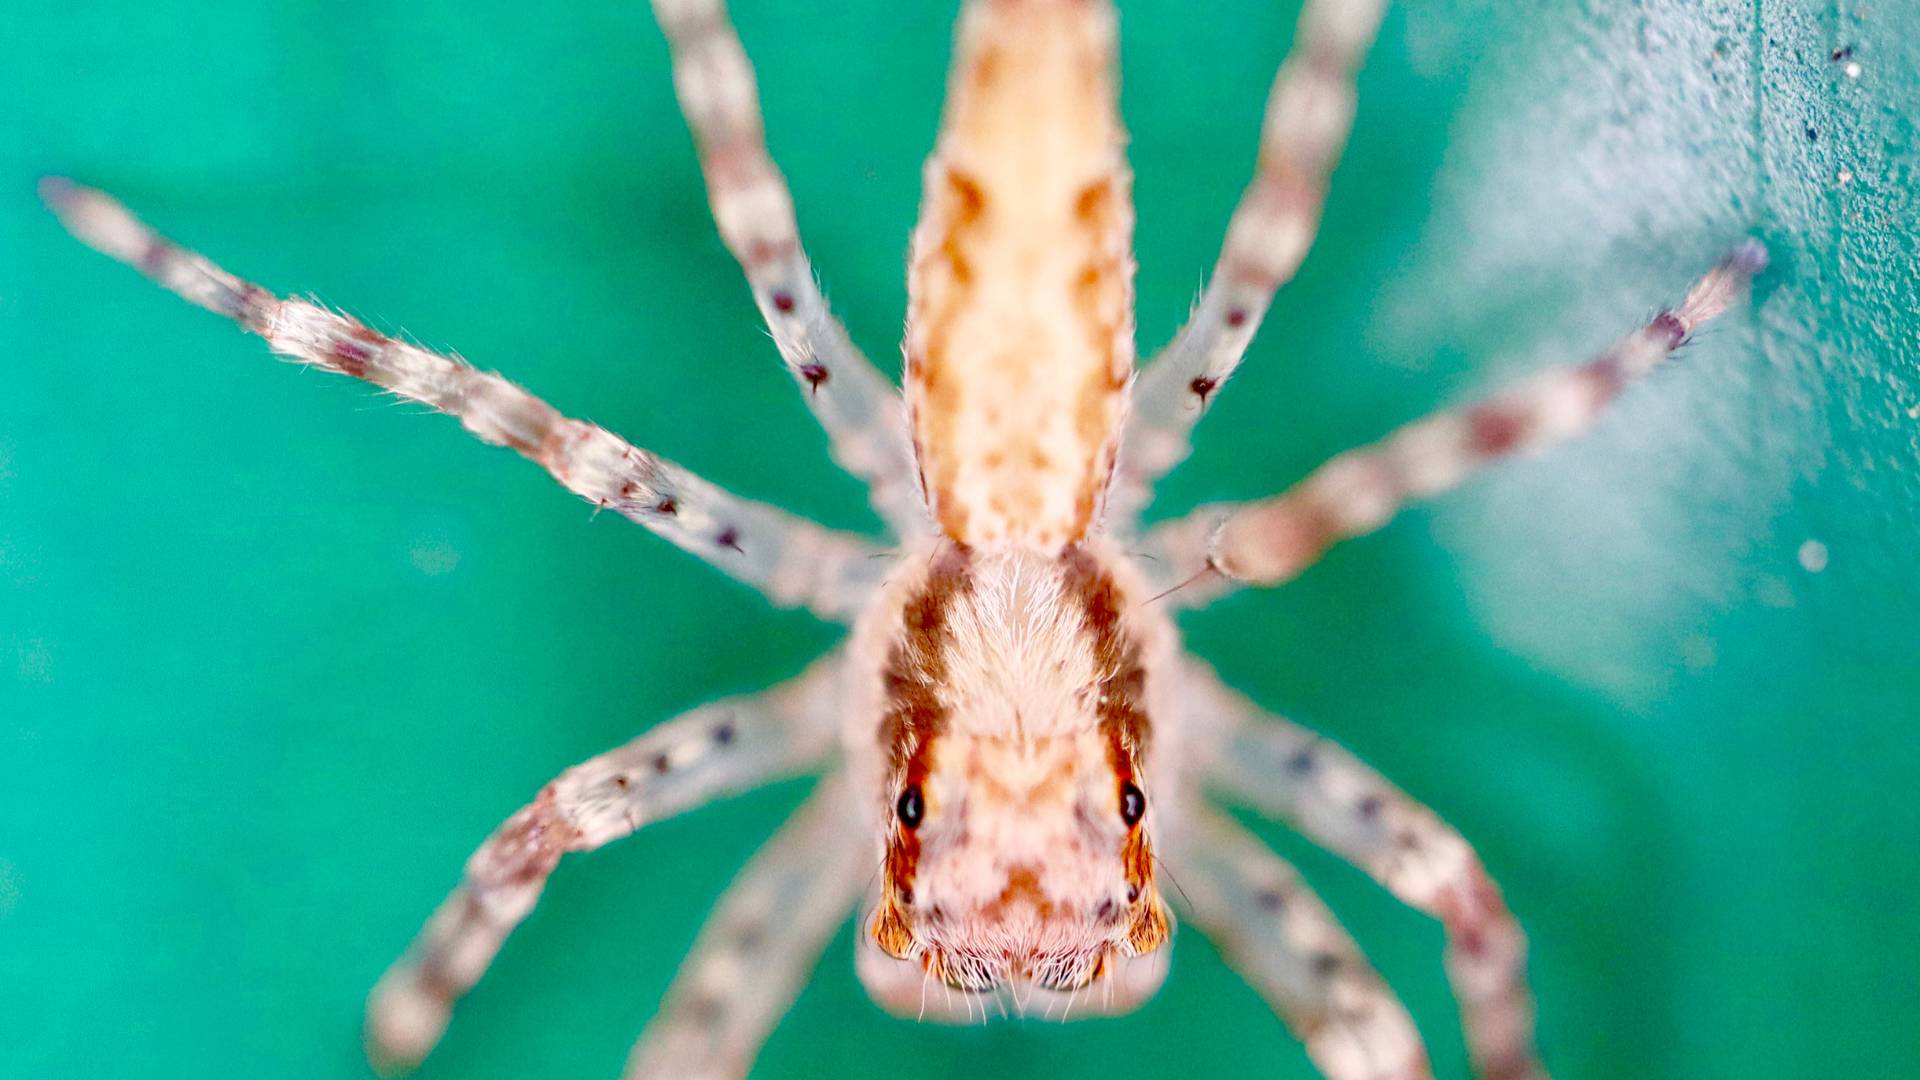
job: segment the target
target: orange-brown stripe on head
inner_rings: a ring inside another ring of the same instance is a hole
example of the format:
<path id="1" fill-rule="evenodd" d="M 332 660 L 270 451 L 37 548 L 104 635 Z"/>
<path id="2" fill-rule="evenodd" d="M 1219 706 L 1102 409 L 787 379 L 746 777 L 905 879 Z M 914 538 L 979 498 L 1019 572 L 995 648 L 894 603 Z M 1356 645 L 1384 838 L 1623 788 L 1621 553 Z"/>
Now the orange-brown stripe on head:
<path id="1" fill-rule="evenodd" d="M 936 519 L 947 536 L 975 545 L 1024 544 L 1052 553 L 1083 537 L 1098 511 L 1112 468 L 1133 362 L 1131 202 L 1113 75 L 1114 14 L 1105 0 L 973 0 L 963 14 L 940 143 L 926 167 L 924 200 L 910 263 L 905 385 L 922 479 Z"/>
<path id="2" fill-rule="evenodd" d="M 945 706 L 938 690 L 947 676 L 945 654 L 948 610 L 967 587 L 970 553 L 962 546 L 948 546 L 931 560 L 923 585 L 902 607 L 900 631 L 882 672 L 887 711 L 879 732 L 893 785 L 889 790 L 894 805 L 883 813 L 888 823 L 882 899 L 872 921 L 872 933 L 883 950 L 899 959 L 906 957 L 912 938 L 901 904 L 910 902 L 921 849 L 913 824 L 902 820 L 902 801 L 911 789 L 924 811 L 924 782 L 928 772 L 934 741 L 946 726 Z"/>
<path id="3" fill-rule="evenodd" d="M 1128 632 L 1123 619 L 1122 594 L 1114 579 L 1087 550 L 1075 546 L 1062 556 L 1067 586 L 1080 602 L 1084 627 L 1092 642 L 1100 677 L 1096 690 L 1100 722 L 1123 814 L 1131 793 L 1145 802 L 1145 785 L 1138 765 L 1145 755 L 1152 728 L 1145 709 L 1146 676 L 1139 645 Z M 1152 952 L 1165 942 L 1171 931 L 1164 904 L 1157 894 L 1151 843 L 1143 819 L 1132 822 L 1121 855 L 1127 881 L 1138 897 L 1131 919 L 1127 941 L 1135 955 Z"/>

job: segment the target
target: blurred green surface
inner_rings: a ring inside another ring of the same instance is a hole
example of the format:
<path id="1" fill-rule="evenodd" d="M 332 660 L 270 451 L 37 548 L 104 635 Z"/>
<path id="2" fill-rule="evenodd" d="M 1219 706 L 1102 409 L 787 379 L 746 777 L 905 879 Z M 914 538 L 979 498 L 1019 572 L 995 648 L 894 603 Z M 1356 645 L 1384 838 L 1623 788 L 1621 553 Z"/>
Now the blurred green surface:
<path id="1" fill-rule="evenodd" d="M 641 3 L 25 3 L 9 7 L 0 70 L 0 1077 L 357 1077 L 361 995 L 446 891 L 471 846 L 550 774 L 694 703 L 790 675 L 836 633 L 761 603 L 635 527 L 589 511 L 526 464 L 349 382 L 272 363 L 261 346 L 69 241 L 33 202 L 33 178 L 59 172 L 114 190 L 157 225 L 241 272 L 461 353 L 742 491 L 851 528 L 873 524 L 854 483 L 834 473 L 710 225 L 658 35 Z M 1584 354 L 1655 309 L 1742 234 L 1763 236 L 1776 258 L 1752 308 L 1725 319 L 1586 441 L 1407 514 L 1278 593 L 1242 596 L 1186 621 L 1191 643 L 1244 689 L 1342 739 L 1459 825 L 1480 847 L 1533 938 L 1546 1051 L 1560 1077 L 1898 1077 L 1920 1056 L 1920 750 L 1914 692 L 1920 383 L 1914 108 L 1920 104 L 1920 13 L 1912 3 L 1428 0 L 1390 13 L 1317 248 L 1208 422 L 1161 510 L 1277 489 L 1331 453 L 1521 371 Z M 667 823 L 563 870 L 422 1077 L 613 1076 L 717 892 L 804 787 L 791 783 Z M 857 339 L 895 369 L 904 249 L 942 91 L 948 4 L 736 4 L 812 254 Z M 1138 1015 L 1111 1022 L 921 1029 L 870 1008 L 851 974 L 847 930 L 764 1055 L 761 1077 L 1308 1077 L 1294 1042 L 1197 935 L 1181 935 L 1168 988 Z M 1169 337 L 1214 255 L 1297 4 L 1126 2 L 1125 96 L 1138 178 L 1141 340 Z M 1445 1077 L 1465 1071 L 1435 929 L 1335 862 L 1271 827 L 1405 994 Z M 1801 565 L 1807 541 L 1826 546 L 1822 572 Z"/>

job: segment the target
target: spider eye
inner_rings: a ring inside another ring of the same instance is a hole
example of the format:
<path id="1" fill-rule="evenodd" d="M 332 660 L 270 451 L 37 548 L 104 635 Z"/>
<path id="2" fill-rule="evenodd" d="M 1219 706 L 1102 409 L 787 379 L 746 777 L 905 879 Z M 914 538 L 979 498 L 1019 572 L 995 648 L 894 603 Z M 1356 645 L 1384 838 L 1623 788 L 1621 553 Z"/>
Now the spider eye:
<path id="1" fill-rule="evenodd" d="M 1120 809 L 1123 822 L 1129 827 L 1136 825 L 1143 818 L 1146 808 L 1145 796 L 1133 782 L 1127 781 L 1122 784 L 1120 791 Z"/>
<path id="2" fill-rule="evenodd" d="M 903 826 L 909 829 L 918 828 L 924 817 L 925 807 L 922 793 L 919 785 L 909 785 L 901 793 L 896 804 L 897 815 Z"/>

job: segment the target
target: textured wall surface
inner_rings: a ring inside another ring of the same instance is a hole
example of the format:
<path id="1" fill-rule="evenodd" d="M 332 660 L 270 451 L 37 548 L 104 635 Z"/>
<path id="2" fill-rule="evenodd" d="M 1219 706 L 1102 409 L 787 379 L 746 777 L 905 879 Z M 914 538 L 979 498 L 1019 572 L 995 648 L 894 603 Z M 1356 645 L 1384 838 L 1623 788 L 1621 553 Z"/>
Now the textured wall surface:
<path id="1" fill-rule="evenodd" d="M 803 615 L 777 614 L 635 527 L 588 511 L 531 467 L 354 384 L 274 364 L 261 346 L 69 241 L 32 200 L 34 177 L 59 172 L 112 189 L 162 228 L 269 286 L 318 296 L 491 368 L 735 488 L 851 528 L 872 524 L 853 483 L 834 473 L 710 225 L 658 35 L 641 3 L 46 3 L 10 7 L 0 104 L 0 1076 L 357 1076 L 360 997 L 450 885 L 471 846 L 553 772 L 694 703 L 790 675 L 835 636 Z M 1765 238 L 1775 257 L 1755 296 L 1622 405 L 1594 437 L 1409 513 L 1276 593 L 1242 596 L 1186 621 L 1192 645 L 1258 698 L 1347 742 L 1475 839 L 1533 938 L 1547 1057 L 1562 1078 L 1896 1076 L 1920 1053 L 1916 542 L 1920 540 L 1919 9 L 1910 3 L 1427 0 L 1390 13 L 1319 245 L 1212 414 L 1164 506 L 1273 491 L 1335 451 L 1545 363 L 1580 357 L 1656 309 L 1742 234 Z M 566 869 L 457 1021 L 424 1077 L 613 1076 L 716 892 L 802 790 L 792 783 L 667 823 Z M 945 4 L 736 4 L 813 256 L 856 338 L 896 369 L 904 246 L 939 103 L 951 13 Z M 939 1031 L 887 1019 L 866 1004 L 848 963 L 849 928 L 767 1050 L 759 1076 L 920 1077 L 1018 1077 L 1310 1076 L 1304 1055 L 1200 938 L 1181 936 L 1168 989 L 1129 1019 Z M 1170 335 L 1216 250 L 1297 5 L 1125 3 L 1124 91 L 1138 178 L 1141 338 L 1150 348 Z M 1435 928 L 1350 871 L 1271 827 L 1406 995 L 1446 1077 L 1464 1074 Z"/>

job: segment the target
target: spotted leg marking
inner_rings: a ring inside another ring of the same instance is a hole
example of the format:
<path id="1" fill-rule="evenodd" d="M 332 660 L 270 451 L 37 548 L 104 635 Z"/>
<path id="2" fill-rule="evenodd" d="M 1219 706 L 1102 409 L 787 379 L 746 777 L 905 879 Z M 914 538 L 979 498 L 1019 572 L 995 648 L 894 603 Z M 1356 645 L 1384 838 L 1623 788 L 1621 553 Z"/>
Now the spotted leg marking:
<path id="1" fill-rule="evenodd" d="M 1293 46 L 1278 72 L 1268 102 L 1255 173 L 1233 215 L 1214 273 L 1184 328 L 1140 376 L 1134 391 L 1115 487 L 1109 502 L 1109 520 L 1127 529 L 1150 498 L 1153 484 L 1191 452 L 1190 433 L 1213 396 L 1239 365 L 1277 289 L 1293 277 L 1315 238 L 1330 177 L 1346 144 L 1355 108 L 1355 75 L 1378 31 L 1385 0 L 1309 0 L 1300 16 Z"/>
<path id="2" fill-rule="evenodd" d="M 1459 1002 L 1468 1050 L 1477 1075 L 1488 1080 L 1546 1080 L 1534 1046 L 1534 1004 L 1526 979 L 1527 940 L 1471 846 L 1431 811 L 1401 792 L 1344 749 L 1287 720 L 1264 711 L 1223 684 L 1207 666 L 1190 661 L 1188 682 L 1210 734 L 1202 743 L 1216 749 L 1201 765 L 1205 782 L 1220 793 L 1280 819 L 1370 874 L 1405 904 L 1440 919 L 1447 939 L 1447 971 Z"/>
<path id="3" fill-rule="evenodd" d="M 541 790 L 535 800 L 512 815 L 468 860 L 463 883 L 439 907 L 406 954 L 381 979 L 368 1001 L 366 1035 L 369 1057 L 384 1068 L 411 1069 L 439 1042 L 455 1003 L 479 980 L 511 931 L 528 915 L 563 854 L 590 851 L 632 834 L 642 826 L 805 769 L 830 755 L 837 730 L 838 662 L 829 657 L 795 679 L 759 694 L 720 701 L 688 712 L 615 749 L 567 770 Z"/>
<path id="4" fill-rule="evenodd" d="M 1193 804 L 1182 808 L 1187 819 L 1179 845 L 1166 849 L 1194 922 L 1216 944 L 1227 961 L 1255 987 L 1303 1042 L 1310 1057 L 1327 1080 L 1410 1080 L 1432 1076 L 1425 1048 L 1407 1012 L 1324 905 L 1293 868 L 1249 834 L 1213 809 Z"/>
<path id="5" fill-rule="evenodd" d="M 852 620 L 889 568 L 883 550 L 850 535 L 834 532 L 757 502 L 742 499 L 591 423 L 571 419 L 510 381 L 447 357 L 383 336 L 352 319 L 301 299 L 282 299 L 154 233 L 108 195 L 62 180 L 43 182 L 43 197 L 77 238 L 140 272 L 195 305 L 232 319 L 293 361 L 361 379 L 458 418 L 469 433 L 491 445 L 507 446 L 542 466 L 566 488 L 595 505 L 624 515 L 785 607 L 803 606 L 825 618 Z"/>
<path id="6" fill-rule="evenodd" d="M 890 527 L 904 539 L 927 533 L 931 524 L 917 486 L 901 396 L 860 351 L 828 307 L 800 242 L 791 193 L 767 150 L 754 72 L 720 0 L 654 0 L 653 9 L 671 47 L 676 91 L 696 142 L 714 216 L 725 244 L 740 263 L 784 361 L 829 437 L 836 462 L 869 485 L 872 503 Z"/>
<path id="7" fill-rule="evenodd" d="M 720 901 L 669 991 L 662 1011 L 648 1026 L 628 1062 L 626 1080 L 733 1080 L 746 1076 L 764 1040 L 798 996 L 827 941 L 848 916 L 873 867 L 873 841 L 863 827 L 844 772 L 829 778 L 750 862 Z"/>
<path id="8" fill-rule="evenodd" d="M 1233 584 L 1273 586 L 1294 578 L 1338 541 L 1375 531 L 1411 499 L 1429 497 L 1454 488 L 1488 465 L 1555 445 L 1587 432 L 1624 389 L 1645 376 L 1744 293 L 1751 277 L 1766 266 L 1766 249 L 1750 239 L 1695 283 L 1677 309 L 1664 311 L 1584 364 L 1549 370 L 1491 399 L 1463 409 L 1436 414 L 1407 425 L 1376 444 L 1336 456 L 1285 493 L 1259 502 L 1207 508 L 1149 531 L 1141 548 L 1155 557 L 1155 574 L 1169 584 L 1190 580 L 1203 588 L 1177 589 L 1167 600 L 1185 608 L 1203 604 Z"/>

